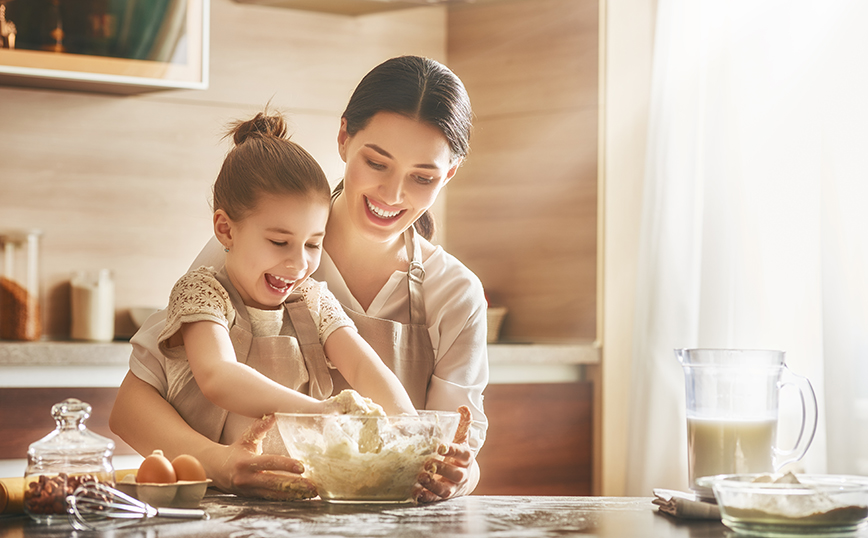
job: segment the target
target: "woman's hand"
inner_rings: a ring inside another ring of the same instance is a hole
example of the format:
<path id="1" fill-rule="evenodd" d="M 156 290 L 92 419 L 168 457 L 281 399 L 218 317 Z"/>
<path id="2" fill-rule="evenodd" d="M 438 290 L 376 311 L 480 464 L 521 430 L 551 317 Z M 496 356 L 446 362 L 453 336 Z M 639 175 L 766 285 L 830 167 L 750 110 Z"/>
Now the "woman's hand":
<path id="1" fill-rule="evenodd" d="M 207 474 L 214 480 L 214 486 L 223 491 L 246 497 L 256 497 L 274 500 L 297 500 L 315 497 L 317 492 L 313 482 L 299 475 L 305 470 L 301 463 L 287 456 L 275 455 L 262 455 L 262 442 L 267 432 L 274 426 L 276 419 L 274 415 L 269 415 L 263 418 L 255 420 L 242 437 L 232 445 L 214 447 L 223 454 L 215 454 L 209 461 L 222 461 L 222 465 Z"/>
<path id="2" fill-rule="evenodd" d="M 471 416 L 469 410 L 466 406 L 461 406 L 458 410 L 461 416 L 457 430 L 452 443 L 440 447 L 438 452 L 444 459 L 432 459 L 425 463 L 425 470 L 418 478 L 418 483 L 413 492 L 413 498 L 420 503 L 433 502 L 467 494 L 475 487 L 478 480 L 478 467 L 475 463 L 475 459 L 468 442 L 468 432 L 471 422 Z"/>
<path id="3" fill-rule="evenodd" d="M 418 478 L 419 482 L 414 490 L 413 496 L 417 503 L 425 503 L 439 501 L 466 494 L 471 490 L 471 478 L 475 460 L 469 445 L 452 443 L 441 447 L 440 453 L 444 456 L 444 460 L 432 459 L 425 463 L 425 471 Z"/>
<path id="4" fill-rule="evenodd" d="M 170 459 L 182 454 L 191 454 L 198 458 L 205 468 L 206 474 L 212 481 L 213 486 L 223 491 L 239 495 L 281 500 L 288 500 L 309 498 L 317 495 L 313 483 L 299 475 L 304 471 L 301 463 L 287 456 L 273 455 L 262 455 L 262 443 L 267 432 L 274 426 L 277 418 L 273 415 L 255 420 L 241 438 L 231 445 L 222 445 L 210 440 L 191 428 L 153 386 L 141 380 L 130 372 L 121 384 L 110 418 L 110 429 L 141 454 L 149 454 L 156 449 L 162 450 Z"/>

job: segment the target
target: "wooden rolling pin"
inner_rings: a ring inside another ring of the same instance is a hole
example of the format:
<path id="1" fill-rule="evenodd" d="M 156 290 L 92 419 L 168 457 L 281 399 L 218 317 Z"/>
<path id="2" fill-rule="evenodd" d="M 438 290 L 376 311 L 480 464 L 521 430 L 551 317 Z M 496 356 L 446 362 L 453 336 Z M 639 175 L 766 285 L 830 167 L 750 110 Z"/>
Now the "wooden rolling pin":
<path id="1" fill-rule="evenodd" d="M 0 478 L 0 514 L 4 514 L 23 513 L 24 481 L 24 477 L 17 477 L 15 478 Z"/>

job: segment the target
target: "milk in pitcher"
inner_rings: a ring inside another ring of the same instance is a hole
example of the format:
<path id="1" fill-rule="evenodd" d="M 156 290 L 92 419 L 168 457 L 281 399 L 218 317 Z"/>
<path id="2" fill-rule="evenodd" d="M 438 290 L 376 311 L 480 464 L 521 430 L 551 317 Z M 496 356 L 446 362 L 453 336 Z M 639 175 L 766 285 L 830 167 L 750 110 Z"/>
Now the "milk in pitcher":
<path id="1" fill-rule="evenodd" d="M 777 419 L 755 420 L 694 418 L 688 417 L 687 422 L 689 470 L 691 487 L 697 488 L 695 480 L 700 477 L 722 474 L 774 472 L 773 449 L 775 442 Z"/>

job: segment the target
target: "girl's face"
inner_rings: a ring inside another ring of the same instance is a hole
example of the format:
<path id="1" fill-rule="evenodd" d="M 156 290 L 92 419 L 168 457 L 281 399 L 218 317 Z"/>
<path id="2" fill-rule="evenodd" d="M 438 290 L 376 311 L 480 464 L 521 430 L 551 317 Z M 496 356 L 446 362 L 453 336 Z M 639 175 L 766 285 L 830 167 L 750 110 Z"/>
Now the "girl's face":
<path id="1" fill-rule="evenodd" d="M 227 274 L 246 305 L 261 309 L 274 309 L 279 307 L 296 287 L 316 270 L 320 262 L 324 235 L 329 209 L 328 201 L 301 195 L 263 195 L 260 199 L 255 209 L 240 221 L 232 221 L 223 210 L 216 211 L 214 217 L 215 233 L 223 245 L 229 248 L 226 258 Z"/>
<path id="2" fill-rule="evenodd" d="M 373 116 L 365 128 L 350 136 L 346 129 L 346 120 L 342 120 L 338 139 L 340 155 L 346 164 L 343 192 L 352 223 L 368 239 L 378 242 L 392 241 L 416 221 L 434 202 L 438 194 L 456 172 L 461 160 L 452 160 L 448 141 L 441 131 L 435 127 L 396 113 L 380 112 Z"/>

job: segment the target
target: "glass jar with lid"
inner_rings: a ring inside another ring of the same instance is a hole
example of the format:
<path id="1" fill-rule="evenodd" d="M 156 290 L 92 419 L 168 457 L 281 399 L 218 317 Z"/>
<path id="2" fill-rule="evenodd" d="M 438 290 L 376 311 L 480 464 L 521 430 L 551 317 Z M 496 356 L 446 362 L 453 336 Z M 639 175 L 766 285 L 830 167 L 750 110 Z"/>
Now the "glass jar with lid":
<path id="1" fill-rule="evenodd" d="M 114 469 L 111 461 L 115 445 L 114 441 L 89 431 L 84 424 L 91 413 L 91 405 L 71 398 L 54 405 L 51 411 L 57 426 L 55 430 L 29 446 L 24 481 L 24 511 L 39 523 L 50 523 L 61 520 L 67 522 L 67 497 L 81 484 L 88 482 L 99 482 L 115 485 Z"/>
<path id="2" fill-rule="evenodd" d="M 42 334 L 42 327 L 40 310 L 40 242 L 41 232 L 37 230 L 0 230 L 0 340 L 27 341 L 39 340 Z"/>

